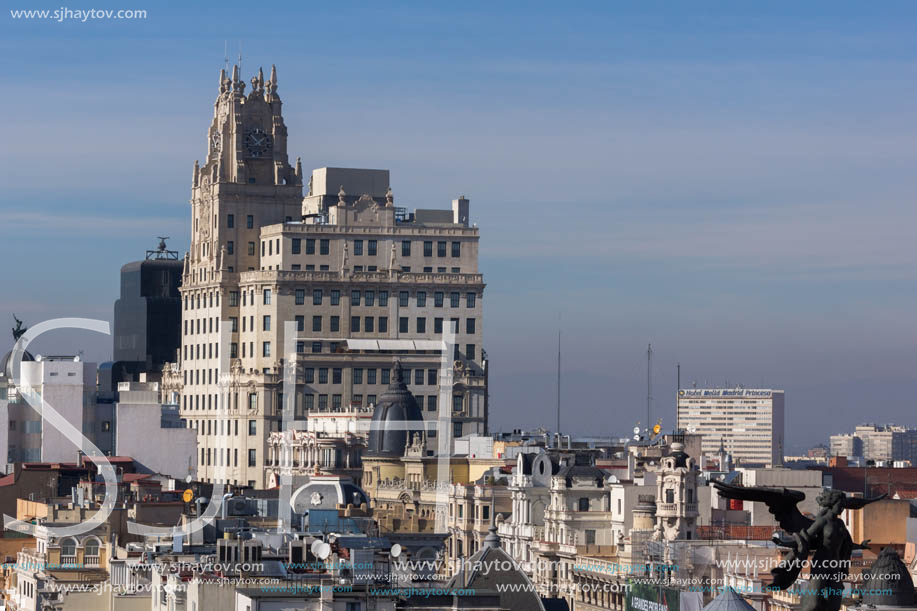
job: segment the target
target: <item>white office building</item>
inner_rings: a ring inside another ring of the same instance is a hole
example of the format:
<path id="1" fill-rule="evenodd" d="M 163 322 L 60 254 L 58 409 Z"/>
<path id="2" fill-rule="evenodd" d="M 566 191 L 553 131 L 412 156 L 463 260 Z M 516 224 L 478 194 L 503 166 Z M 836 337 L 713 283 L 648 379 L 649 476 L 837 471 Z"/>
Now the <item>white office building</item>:
<path id="1" fill-rule="evenodd" d="M 721 447 L 732 456 L 738 466 L 758 466 L 771 467 L 782 464 L 784 445 L 784 390 L 735 388 L 731 389 L 706 389 L 693 388 L 678 390 L 678 426 L 688 432 L 702 435 L 701 453 L 712 456 L 717 454 Z"/>

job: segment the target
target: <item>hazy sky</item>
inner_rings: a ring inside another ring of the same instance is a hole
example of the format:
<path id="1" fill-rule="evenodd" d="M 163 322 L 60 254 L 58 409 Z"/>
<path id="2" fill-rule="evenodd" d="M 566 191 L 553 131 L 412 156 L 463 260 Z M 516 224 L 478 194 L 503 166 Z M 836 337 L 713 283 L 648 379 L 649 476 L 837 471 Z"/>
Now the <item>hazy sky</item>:
<path id="1" fill-rule="evenodd" d="M 206 152 L 206 136 L 227 41 L 232 58 L 242 45 L 246 81 L 259 66 L 277 65 L 292 158 L 302 156 L 304 167 L 339 166 L 389 168 L 396 197 L 404 207 L 445 207 L 461 193 L 471 198 L 471 219 L 481 227 L 481 267 L 485 277 L 485 348 L 491 358 L 491 418 L 497 428 L 553 426 L 557 320 L 563 315 L 563 427 L 580 433 L 625 434 L 645 413 L 647 342 L 654 344 L 655 415 L 674 424 L 675 363 L 682 362 L 682 385 L 739 383 L 787 390 L 787 451 L 800 450 L 865 420 L 917 425 L 917 330 L 912 319 L 917 305 L 915 98 L 917 91 L 917 7 L 910 3 L 631 3 L 474 3 L 350 4 L 339 2 L 108 3 L 95 0 L 85 8 L 146 9 L 146 20 L 17 20 L 0 13 L 4 85 L 0 254 L 4 266 L 0 324 L 15 312 L 29 324 L 61 315 L 111 319 L 121 263 L 140 258 L 161 234 L 183 252 L 187 248 L 191 168 Z M 110 358 L 109 340 L 87 335 L 49 337 L 36 348 L 47 353 L 82 350 L 95 361 Z M 20 0 L 7 8 L 61 8 L 50 3 Z M 12 343 L 4 331 L 0 351 Z"/>

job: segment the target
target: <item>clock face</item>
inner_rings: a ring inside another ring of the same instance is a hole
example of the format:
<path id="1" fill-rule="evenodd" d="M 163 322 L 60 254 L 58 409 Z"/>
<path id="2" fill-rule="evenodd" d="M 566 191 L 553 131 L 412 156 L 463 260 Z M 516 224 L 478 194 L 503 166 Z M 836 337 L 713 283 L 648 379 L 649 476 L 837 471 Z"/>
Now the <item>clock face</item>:
<path id="1" fill-rule="evenodd" d="M 259 128 L 247 131 L 244 140 L 246 152 L 249 157 L 256 158 L 264 157 L 271 151 L 273 143 L 271 136 Z"/>

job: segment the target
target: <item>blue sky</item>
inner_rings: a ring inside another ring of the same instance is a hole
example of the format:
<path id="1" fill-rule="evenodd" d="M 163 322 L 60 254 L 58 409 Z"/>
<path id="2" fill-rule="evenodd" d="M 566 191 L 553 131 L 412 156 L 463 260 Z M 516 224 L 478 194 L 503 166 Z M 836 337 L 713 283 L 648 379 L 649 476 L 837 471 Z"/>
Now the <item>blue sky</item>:
<path id="1" fill-rule="evenodd" d="M 277 65 L 292 154 L 306 166 L 388 167 L 398 202 L 410 207 L 443 207 L 461 193 L 471 198 L 473 220 L 482 228 L 481 266 L 487 279 L 485 346 L 492 360 L 492 421 L 501 428 L 553 424 L 557 314 L 564 327 L 564 425 L 575 432 L 626 433 L 645 412 L 645 344 L 655 346 L 656 413 L 674 423 L 675 362 L 682 362 L 682 381 L 763 385 L 787 389 L 787 448 L 799 450 L 864 420 L 915 424 L 917 271 L 914 138 L 917 48 L 913 34 L 917 9 L 908 3 L 553 3 L 320 3 L 93 3 L 84 8 L 146 9 L 146 20 L 27 21 L 0 14 L 5 126 L 0 175 L 0 255 L 5 263 L 0 318 L 14 311 L 30 323 L 59 316 L 110 318 L 121 264 L 140 257 L 164 233 L 186 249 L 191 164 L 203 155 L 226 42 L 233 58 L 242 44 L 245 78 L 260 66 Z M 108 343 L 87 335 L 63 335 L 38 346 L 48 352 L 82 349 L 93 359 L 108 359 Z M 61 9 L 60 5 L 22 0 L 9 9 Z"/>

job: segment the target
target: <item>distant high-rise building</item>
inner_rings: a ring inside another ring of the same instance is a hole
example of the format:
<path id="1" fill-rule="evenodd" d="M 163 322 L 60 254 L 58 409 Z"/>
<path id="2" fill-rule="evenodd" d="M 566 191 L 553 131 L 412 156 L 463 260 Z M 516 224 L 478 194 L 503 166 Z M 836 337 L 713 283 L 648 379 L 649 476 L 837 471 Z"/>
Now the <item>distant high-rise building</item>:
<path id="1" fill-rule="evenodd" d="M 701 451 L 708 456 L 716 455 L 722 446 L 739 466 L 763 466 L 770 467 L 782 464 L 784 445 L 784 391 L 768 389 L 679 389 L 677 405 L 679 425 L 688 432 L 702 435 Z"/>
<path id="2" fill-rule="evenodd" d="M 115 302 L 114 314 L 113 360 L 130 373 L 149 372 L 160 372 L 164 363 L 174 361 L 181 342 L 181 297 L 179 291 L 183 266 L 176 251 L 167 250 L 164 238 L 160 238 L 159 248 L 148 252 L 145 260 L 128 263 L 121 268 L 120 298 Z"/>
<path id="3" fill-rule="evenodd" d="M 199 477 L 210 482 L 262 486 L 268 476 L 269 432 L 280 430 L 284 365 L 294 358 L 297 371 L 295 413 L 303 421 L 307 412 L 332 412 L 375 403 L 391 382 L 393 360 L 401 359 L 408 383 L 427 417 L 436 417 L 441 359 L 439 347 L 414 340 L 439 339 L 447 325 L 457 325 L 456 350 L 447 360 L 455 372 L 451 398 L 452 434 L 458 436 L 487 431 L 487 367 L 482 342 L 483 279 L 478 270 L 479 229 L 469 223 L 469 201 L 462 197 L 452 201 L 452 209 L 408 211 L 395 205 L 387 171 L 325 168 L 314 171 L 304 198 L 301 162 L 290 165 L 276 70 L 266 82 L 259 70 L 249 93 L 235 66 L 231 78 L 221 72 L 218 96 L 207 138 L 209 151 L 205 163 L 194 165 L 191 199 L 191 245 L 183 266 L 180 360 L 163 379 L 164 393 L 180 392 L 181 416 L 199 433 Z M 297 325 L 295 345 L 284 345 L 285 322 Z M 433 452 L 437 439 L 430 440 L 427 452 Z"/>
<path id="4" fill-rule="evenodd" d="M 890 424 L 881 425 L 871 424 L 864 424 L 856 426 L 852 434 L 831 435 L 830 440 L 831 456 L 852 458 L 860 457 L 868 461 L 910 461 L 917 464 L 917 430 Z"/>

